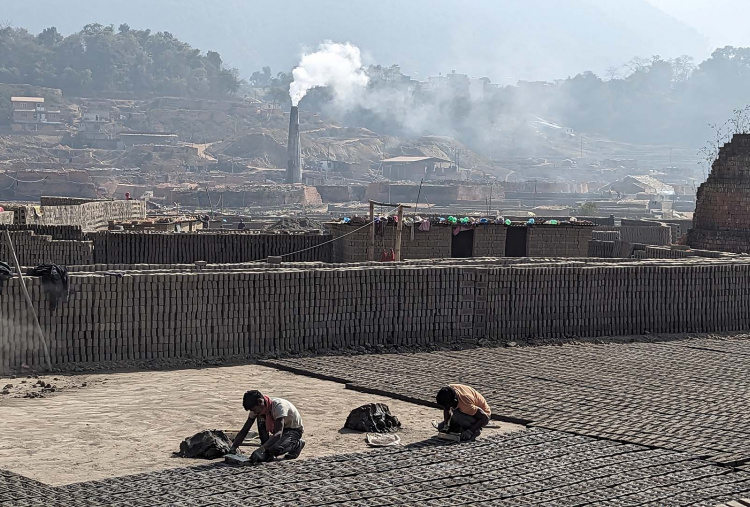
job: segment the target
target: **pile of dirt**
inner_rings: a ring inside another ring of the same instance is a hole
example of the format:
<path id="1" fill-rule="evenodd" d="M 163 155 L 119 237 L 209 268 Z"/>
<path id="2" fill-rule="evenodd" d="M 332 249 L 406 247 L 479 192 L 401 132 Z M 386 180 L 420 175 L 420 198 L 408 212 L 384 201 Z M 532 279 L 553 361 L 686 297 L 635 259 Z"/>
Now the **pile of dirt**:
<path id="1" fill-rule="evenodd" d="M 180 450 L 175 455 L 186 458 L 211 459 L 219 458 L 229 453 L 233 441 L 221 430 L 205 430 L 185 439 L 180 445 Z"/>
<path id="2" fill-rule="evenodd" d="M 263 231 L 286 231 L 290 232 L 301 231 L 322 230 L 326 227 L 322 223 L 308 218 L 284 218 L 266 227 Z"/>

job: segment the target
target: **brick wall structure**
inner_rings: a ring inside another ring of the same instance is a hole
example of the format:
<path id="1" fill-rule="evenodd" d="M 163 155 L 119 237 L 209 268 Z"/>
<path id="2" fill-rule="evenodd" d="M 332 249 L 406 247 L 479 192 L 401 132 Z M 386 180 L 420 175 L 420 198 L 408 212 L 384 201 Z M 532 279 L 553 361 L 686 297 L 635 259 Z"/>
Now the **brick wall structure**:
<path id="1" fill-rule="evenodd" d="M 593 227 L 589 226 L 557 225 L 559 226 L 538 226 L 528 227 L 527 238 L 527 256 L 532 257 L 586 257 L 588 253 L 588 244 L 592 237 Z"/>
<path id="2" fill-rule="evenodd" d="M 588 253 L 588 244 L 594 227 L 578 225 L 538 225 L 527 227 L 527 255 L 533 257 L 586 257 Z M 414 230 L 413 238 L 411 228 L 405 226 L 402 235 L 402 260 L 451 258 L 452 248 L 453 227 L 446 225 L 432 225 L 429 231 Z M 370 227 L 366 227 L 347 224 L 331 224 L 330 228 L 334 238 L 340 238 L 333 245 L 333 262 L 359 262 L 366 261 L 371 243 Z M 473 257 L 505 257 L 507 230 L 506 225 L 489 224 L 473 227 Z M 391 224 L 386 227 L 383 236 L 375 236 L 375 260 L 379 260 L 383 249 L 395 248 L 396 225 Z"/>
<path id="3" fill-rule="evenodd" d="M 750 253 L 750 134 L 735 134 L 730 142 L 721 147 L 707 180 L 698 189 L 692 230 L 688 234 L 688 243 L 691 247 L 705 249 L 739 253 Z"/>
<path id="4" fill-rule="evenodd" d="M 313 352 L 349 347 L 385 345 L 424 345 L 486 339 L 502 342 L 538 338 L 602 337 L 649 333 L 728 332 L 750 328 L 750 262 L 739 260 L 669 260 L 633 262 L 544 261 L 472 260 L 460 261 L 427 261 L 397 264 L 314 267 L 295 265 L 283 268 L 209 269 L 196 271 L 154 270 L 128 271 L 121 278 L 95 271 L 71 273 L 71 297 L 52 312 L 38 278 L 26 279 L 56 366 L 95 364 L 113 361 L 188 358 L 257 357 L 279 353 Z M 17 279 L 6 281 L 0 300 L 0 370 L 9 371 L 25 364 L 37 369 L 45 360 Z"/>
<path id="5" fill-rule="evenodd" d="M 94 263 L 94 247 L 92 241 L 66 240 L 54 240 L 50 235 L 37 235 L 31 231 L 14 231 L 9 234 L 21 266 L 37 266 L 43 264 L 80 265 L 88 265 Z M 3 234 L 0 238 L 0 259 L 12 265 L 13 261 L 12 253 L 8 247 Z"/>
<path id="6" fill-rule="evenodd" d="M 313 261 L 330 262 L 332 258 L 332 237 L 327 234 L 261 234 L 251 231 L 205 231 L 189 233 L 157 232 L 125 232 L 105 231 L 87 235 L 94 243 L 95 259 L 96 264 L 176 264 L 203 261 L 211 263 L 238 263 L 263 260 L 270 256 L 282 256 L 284 262 L 304 262 Z"/>
<path id="7" fill-rule="evenodd" d="M 126 222 L 145 219 L 146 213 L 145 202 L 134 200 L 123 200 L 119 201 L 105 201 L 87 202 L 82 204 L 53 206 L 36 206 L 26 205 L 12 207 L 15 214 L 14 223 L 21 225 L 63 225 L 78 226 L 84 231 L 94 231 L 108 228 L 109 221 Z"/>

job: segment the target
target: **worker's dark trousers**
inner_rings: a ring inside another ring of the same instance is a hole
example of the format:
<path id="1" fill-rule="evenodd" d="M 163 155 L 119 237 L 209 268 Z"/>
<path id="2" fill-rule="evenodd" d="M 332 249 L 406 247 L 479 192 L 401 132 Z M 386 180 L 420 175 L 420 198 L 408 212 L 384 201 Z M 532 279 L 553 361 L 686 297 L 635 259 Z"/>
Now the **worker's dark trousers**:
<path id="1" fill-rule="evenodd" d="M 471 429 L 476 423 L 479 419 L 478 413 L 473 416 L 466 414 L 457 409 L 453 409 L 452 416 L 450 422 L 450 432 L 462 432 Z"/>
<path id="2" fill-rule="evenodd" d="M 280 439 L 275 446 L 267 450 L 267 458 L 269 461 L 277 457 L 288 454 L 294 455 L 300 452 L 302 434 L 302 430 L 290 428 L 285 428 Z M 259 438 L 260 437 L 261 444 L 265 444 L 269 440 L 270 436 L 265 426 L 265 422 L 263 418 L 257 418 Z"/>

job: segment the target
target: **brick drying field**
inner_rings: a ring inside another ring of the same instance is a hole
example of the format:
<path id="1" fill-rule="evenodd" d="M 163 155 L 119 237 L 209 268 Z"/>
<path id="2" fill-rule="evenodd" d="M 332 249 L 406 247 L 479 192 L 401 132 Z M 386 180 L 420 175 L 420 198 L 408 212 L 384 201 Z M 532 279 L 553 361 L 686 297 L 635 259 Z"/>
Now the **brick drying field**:
<path id="1" fill-rule="evenodd" d="M 481 349 L 449 352 L 345 357 L 325 357 L 279 360 L 266 363 L 298 372 L 351 383 L 349 387 L 432 404 L 438 387 L 451 382 L 460 382 L 474 386 L 488 399 L 494 415 L 547 428 L 648 446 L 688 452 L 722 465 L 743 466 L 750 461 L 750 414 L 747 409 L 748 371 L 750 364 L 750 339 L 697 339 L 664 343 L 620 344 Z"/>
<path id="2" fill-rule="evenodd" d="M 60 506 L 83 505 L 134 506 L 178 505 L 183 506 L 240 506 L 257 504 L 305 506 L 326 505 L 367 506 L 541 505 L 559 506 L 608 505 L 699 505 L 710 506 L 747 496 L 750 491 L 750 474 L 717 466 L 685 453 L 614 442 L 542 429 L 534 429 L 460 445 L 453 445 L 431 441 L 407 447 L 291 462 L 278 462 L 258 467 L 246 468 L 218 464 L 150 473 L 52 488 L 13 474 L 0 472 L 0 505 L 27 506 Z"/>

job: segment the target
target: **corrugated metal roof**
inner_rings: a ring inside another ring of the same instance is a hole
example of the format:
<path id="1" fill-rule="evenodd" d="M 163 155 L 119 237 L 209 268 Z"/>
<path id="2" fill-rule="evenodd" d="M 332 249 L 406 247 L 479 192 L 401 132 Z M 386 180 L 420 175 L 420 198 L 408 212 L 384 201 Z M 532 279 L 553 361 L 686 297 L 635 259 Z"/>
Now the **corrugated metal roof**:
<path id="1" fill-rule="evenodd" d="M 674 187 L 671 186 L 662 182 L 657 179 L 647 175 L 629 175 L 629 177 L 637 181 L 643 185 L 649 188 L 654 189 L 657 193 L 674 194 Z"/>
<path id="2" fill-rule="evenodd" d="M 11 101 L 14 102 L 29 102 L 42 103 L 46 100 L 44 98 L 36 97 L 11 97 Z"/>
<path id="3" fill-rule="evenodd" d="M 411 163 L 432 161 L 435 162 L 443 162 L 447 163 L 451 161 L 444 159 L 436 157 L 431 157 L 423 156 L 419 157 L 415 156 L 399 156 L 383 160 L 382 162 L 387 163 Z"/>

